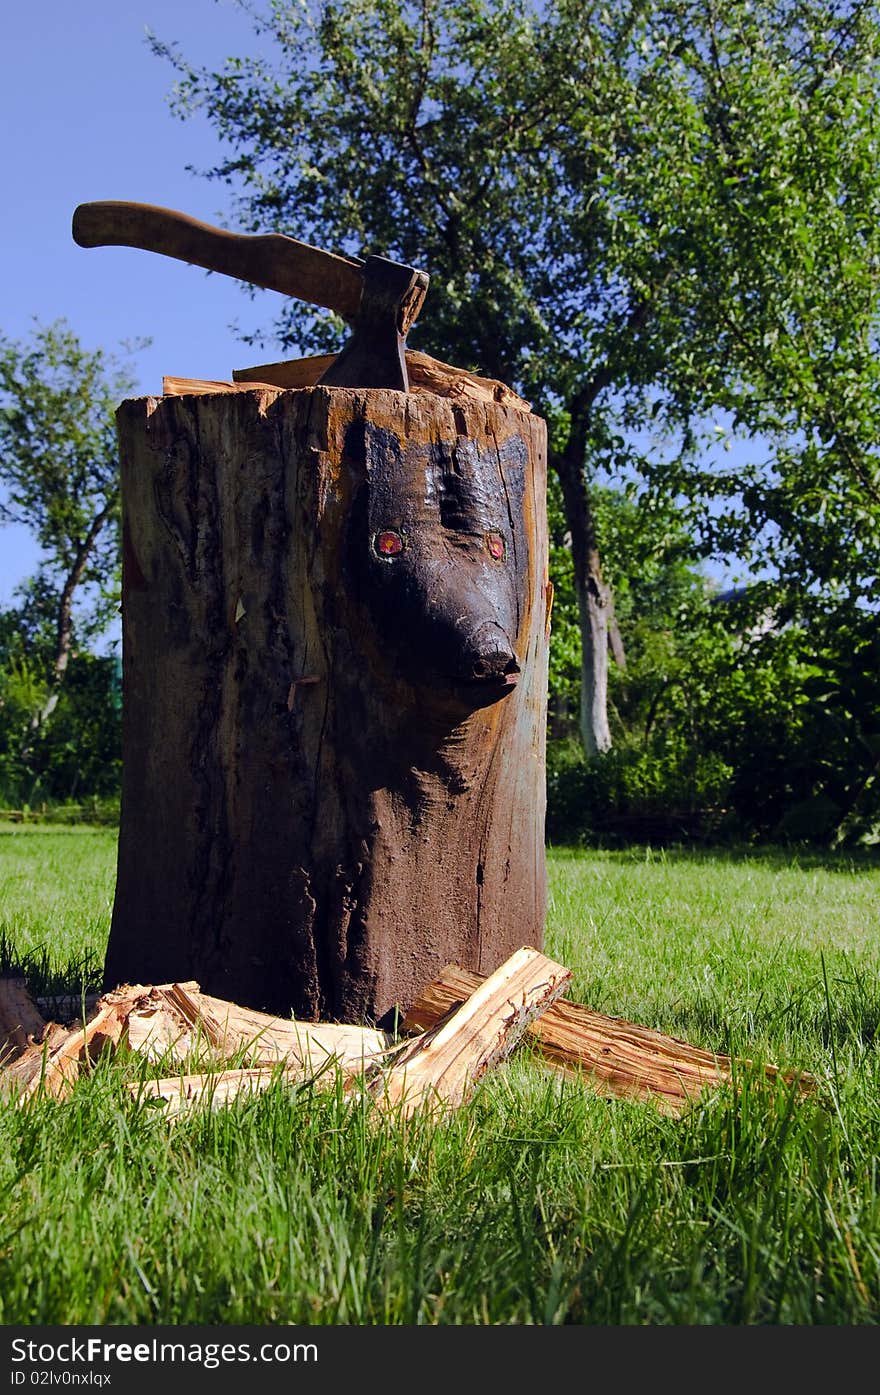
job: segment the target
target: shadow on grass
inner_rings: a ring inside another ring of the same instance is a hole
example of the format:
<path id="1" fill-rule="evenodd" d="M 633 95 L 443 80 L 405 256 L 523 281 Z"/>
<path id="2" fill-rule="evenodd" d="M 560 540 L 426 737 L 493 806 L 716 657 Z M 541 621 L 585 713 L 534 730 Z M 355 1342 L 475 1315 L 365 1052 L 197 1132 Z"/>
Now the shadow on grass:
<path id="1" fill-rule="evenodd" d="M 603 848 L 599 846 L 560 844 L 548 844 L 548 854 L 557 859 L 569 861 L 594 855 L 608 861 L 623 864 L 641 864 L 650 863 L 698 866 L 741 865 L 751 863 L 777 870 L 821 870 L 848 874 L 880 870 L 880 846 L 835 851 L 804 846 L 768 845 L 730 845 L 632 844 L 625 847 Z"/>
<path id="2" fill-rule="evenodd" d="M 103 964 L 92 950 L 64 961 L 54 961 L 47 945 L 41 945 L 25 953 L 19 952 L 5 929 L 0 926 L 0 976 L 20 977 L 24 979 L 31 996 L 60 1001 L 66 998 L 101 991 Z"/>

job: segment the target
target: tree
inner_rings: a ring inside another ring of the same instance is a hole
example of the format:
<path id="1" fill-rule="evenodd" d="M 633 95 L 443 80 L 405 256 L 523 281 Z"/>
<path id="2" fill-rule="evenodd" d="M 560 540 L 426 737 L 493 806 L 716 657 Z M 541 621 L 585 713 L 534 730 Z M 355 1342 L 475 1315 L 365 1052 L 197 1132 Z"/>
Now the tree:
<path id="1" fill-rule="evenodd" d="M 44 710 L 51 691 L 51 658 L 54 647 L 54 626 L 50 612 L 41 611 L 39 591 L 30 587 L 23 603 L 0 612 L 0 801 L 13 808 L 34 803 L 36 799 L 67 802 L 88 797 L 118 797 L 121 760 L 121 665 L 116 654 L 97 655 L 78 647 L 72 653 L 50 722 L 34 723 L 34 716 Z"/>
<path id="2" fill-rule="evenodd" d="M 230 151 L 207 175 L 239 186 L 235 211 L 253 231 L 274 227 L 315 242 L 398 257 L 432 272 L 429 300 L 412 342 L 517 386 L 551 420 L 551 462 L 560 481 L 582 640 L 581 731 L 587 751 L 607 749 L 606 676 L 609 595 L 600 564 L 590 487 L 604 474 L 629 470 L 688 505 L 704 551 L 762 559 L 801 598 L 832 581 L 860 593 L 877 557 L 877 398 L 875 339 L 880 250 L 876 5 L 865 0 L 622 0 L 481 0 L 278 0 L 256 21 L 278 58 L 230 59 L 220 73 L 190 65 L 173 45 L 153 44 L 177 66 L 177 110 L 203 110 Z M 327 348 L 334 325 L 306 308 L 290 305 L 275 326 L 282 341 L 315 350 Z M 706 460 L 712 417 L 743 435 L 750 449 L 735 471 Z"/>
<path id="3" fill-rule="evenodd" d="M 133 388 L 129 375 L 102 350 L 87 351 L 63 320 L 46 327 L 36 326 L 28 342 L 0 337 L 0 480 L 7 494 L 0 502 L 0 522 L 22 524 L 31 530 L 44 555 L 38 575 L 22 590 L 25 627 L 44 638 L 37 648 L 46 654 L 45 693 L 33 720 L 34 727 L 47 720 L 55 708 L 71 656 L 76 629 L 84 637 L 102 632 L 118 605 L 119 551 L 119 478 L 114 413 L 120 399 Z"/>

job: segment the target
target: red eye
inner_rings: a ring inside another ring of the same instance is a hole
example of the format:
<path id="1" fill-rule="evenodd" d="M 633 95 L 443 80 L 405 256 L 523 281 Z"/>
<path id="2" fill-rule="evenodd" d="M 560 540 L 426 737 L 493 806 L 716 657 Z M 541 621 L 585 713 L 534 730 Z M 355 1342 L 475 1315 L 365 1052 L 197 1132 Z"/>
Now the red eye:
<path id="1" fill-rule="evenodd" d="M 493 531 L 488 533 L 486 537 L 486 542 L 488 550 L 492 558 L 497 561 L 503 560 L 505 556 L 505 541 L 501 534 Z"/>
<path id="2" fill-rule="evenodd" d="M 394 530 L 382 530 L 375 535 L 373 544 L 374 550 L 378 556 L 388 558 L 398 556 L 404 549 L 404 542 L 402 536 Z"/>

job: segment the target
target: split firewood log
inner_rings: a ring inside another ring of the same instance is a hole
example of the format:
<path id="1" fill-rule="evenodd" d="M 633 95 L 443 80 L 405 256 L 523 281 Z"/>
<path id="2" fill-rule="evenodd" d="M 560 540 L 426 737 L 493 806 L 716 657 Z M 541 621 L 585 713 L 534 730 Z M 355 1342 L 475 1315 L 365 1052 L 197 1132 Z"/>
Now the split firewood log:
<path id="1" fill-rule="evenodd" d="M 536 1045 L 546 1065 L 569 1076 L 579 1078 L 604 1096 L 650 1099 L 664 1112 L 677 1114 L 699 1097 L 704 1089 L 730 1082 L 737 1066 L 749 1068 L 751 1062 L 733 1062 L 730 1057 L 697 1048 L 687 1043 L 623 1019 L 606 1016 L 567 999 L 559 999 L 528 1030 L 529 1039 Z M 429 1032 L 485 983 L 481 976 L 450 963 L 422 993 L 403 1018 L 404 1031 Z M 766 1066 L 767 1077 L 795 1084 L 804 1094 L 815 1089 L 815 1081 L 807 1074 L 781 1074 L 775 1066 Z"/>
<path id="2" fill-rule="evenodd" d="M 5 1095 L 14 1096 L 21 1104 L 41 1092 L 56 1098 L 62 1098 L 68 1094 L 83 1065 L 90 1065 L 105 1048 L 117 1046 L 124 1032 L 129 1011 L 137 1000 L 146 990 L 141 986 L 127 987 L 123 990 L 109 993 L 100 999 L 89 1021 L 69 1029 L 50 1023 L 41 1042 L 32 1044 L 0 1074 L 0 1090 Z"/>
<path id="3" fill-rule="evenodd" d="M 399 1107 L 404 1115 L 410 1115 L 419 1105 L 456 1107 L 467 1099 L 480 1076 L 508 1055 L 530 1023 L 547 1010 L 571 980 L 571 971 L 549 959 L 532 947 L 523 947 L 508 958 L 493 974 L 480 982 L 473 992 L 452 1006 L 452 1011 L 435 1019 L 430 1029 L 397 1053 L 390 1068 L 373 1071 L 367 1086 L 384 1107 Z"/>

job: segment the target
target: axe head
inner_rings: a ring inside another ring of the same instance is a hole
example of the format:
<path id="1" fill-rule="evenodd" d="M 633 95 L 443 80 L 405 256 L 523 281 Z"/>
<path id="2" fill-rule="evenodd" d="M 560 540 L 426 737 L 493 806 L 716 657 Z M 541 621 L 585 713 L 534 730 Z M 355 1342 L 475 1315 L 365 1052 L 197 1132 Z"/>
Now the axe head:
<path id="1" fill-rule="evenodd" d="M 357 313 L 352 322 L 352 334 L 330 367 L 318 382 L 325 385 L 370 388 L 389 388 L 407 392 L 409 388 L 405 356 L 406 336 L 422 305 L 430 282 L 427 274 L 406 265 L 377 256 L 369 256 L 363 263 L 363 288 Z"/>

